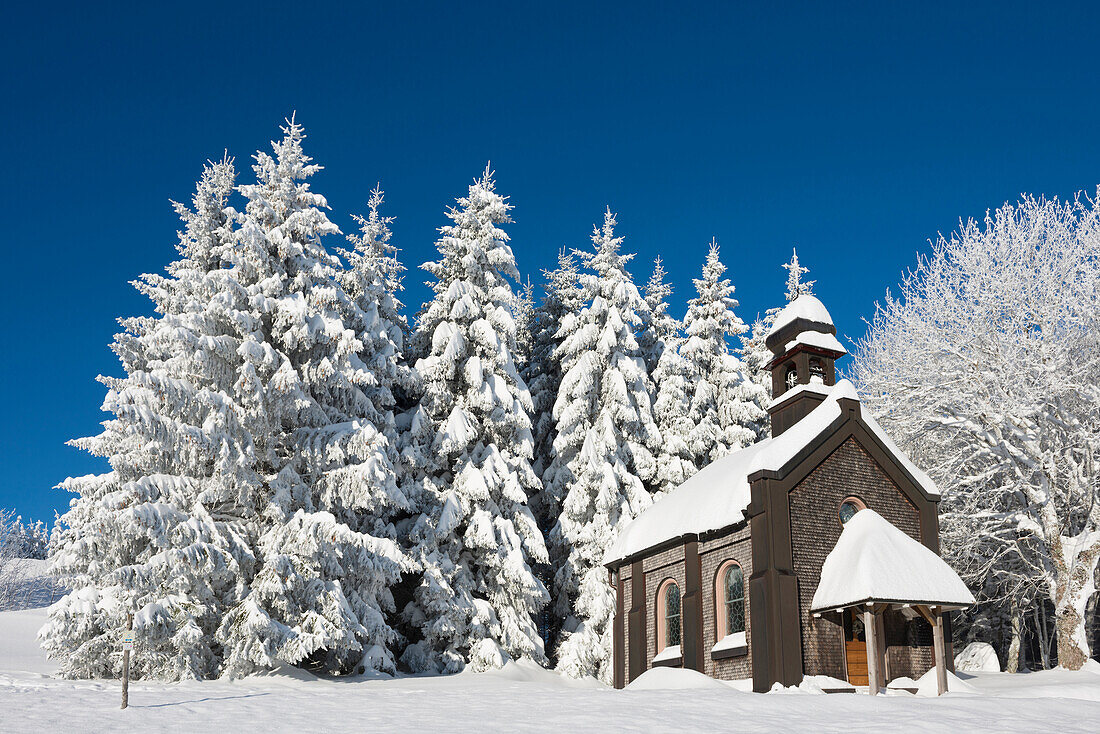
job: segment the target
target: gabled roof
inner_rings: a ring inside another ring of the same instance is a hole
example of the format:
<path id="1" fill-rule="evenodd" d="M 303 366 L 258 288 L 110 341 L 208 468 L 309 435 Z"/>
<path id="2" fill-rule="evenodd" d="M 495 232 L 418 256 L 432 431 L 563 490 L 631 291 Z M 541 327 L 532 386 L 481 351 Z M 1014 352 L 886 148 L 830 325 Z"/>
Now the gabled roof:
<path id="1" fill-rule="evenodd" d="M 856 513 L 845 525 L 837 544 L 823 562 L 820 581 L 811 603 L 811 611 L 826 611 L 873 602 L 904 603 L 956 607 L 964 607 L 974 603 L 974 597 L 953 569 L 934 552 L 893 525 L 873 510 L 865 509 Z"/>
<path id="2" fill-rule="evenodd" d="M 842 416 L 841 399 L 859 400 L 851 381 L 842 380 L 832 387 L 821 387 L 829 392 L 828 397 L 810 413 L 777 437 L 767 439 L 714 461 L 656 502 L 623 528 L 603 558 L 603 565 L 613 564 L 674 539 L 689 535 L 697 535 L 731 526 L 743 521 L 751 498 L 748 477 L 762 470 L 779 472 L 807 446 L 824 433 Z M 906 457 L 866 411 L 861 411 L 861 418 L 869 430 L 910 474 L 927 494 L 939 495 L 936 485 Z"/>

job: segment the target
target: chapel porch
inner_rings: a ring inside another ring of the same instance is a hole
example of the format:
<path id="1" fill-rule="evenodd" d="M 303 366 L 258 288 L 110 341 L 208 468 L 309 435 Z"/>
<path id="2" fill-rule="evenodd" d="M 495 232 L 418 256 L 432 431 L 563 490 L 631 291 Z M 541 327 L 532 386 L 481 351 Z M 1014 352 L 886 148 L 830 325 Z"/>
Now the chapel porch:
<path id="1" fill-rule="evenodd" d="M 865 509 L 856 513 L 846 524 L 836 545 L 823 562 L 820 582 L 809 607 L 814 618 L 835 621 L 845 633 L 844 655 L 849 684 L 856 686 L 866 685 L 869 693 L 874 696 L 887 687 L 887 676 L 885 619 L 888 614 L 899 615 L 909 620 L 922 619 L 932 628 L 934 665 L 937 672 L 937 690 L 940 695 L 948 691 L 945 615 L 949 612 L 967 607 L 975 600 L 956 573 L 934 552 L 900 530 L 872 510 Z M 858 626 L 863 635 L 853 632 Z"/>

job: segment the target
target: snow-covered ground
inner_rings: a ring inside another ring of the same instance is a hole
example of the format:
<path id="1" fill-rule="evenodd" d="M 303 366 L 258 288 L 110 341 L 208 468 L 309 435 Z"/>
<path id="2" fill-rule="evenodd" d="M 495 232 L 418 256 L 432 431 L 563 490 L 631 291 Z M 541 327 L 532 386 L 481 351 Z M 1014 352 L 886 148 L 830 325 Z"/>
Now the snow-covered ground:
<path id="1" fill-rule="evenodd" d="M 876 697 L 854 694 L 757 695 L 685 671 L 656 669 L 638 681 L 632 690 L 614 691 L 592 681 L 570 681 L 533 666 L 513 664 L 501 672 L 440 677 L 329 680 L 296 671 L 240 680 L 174 684 L 136 683 L 131 686 L 129 710 L 119 711 L 119 681 L 69 681 L 51 678 L 53 666 L 40 652 L 34 636 L 46 617 L 44 608 L 0 613 L 0 732 L 107 731 L 177 732 L 386 731 L 398 732 L 659 731 L 682 729 L 691 731 L 916 732 L 1096 732 L 1100 727 L 1100 664 L 1082 672 L 1050 671 L 1016 675 L 986 672 L 965 678 L 980 693 L 976 695 L 952 694 L 936 699 L 903 694 Z"/>

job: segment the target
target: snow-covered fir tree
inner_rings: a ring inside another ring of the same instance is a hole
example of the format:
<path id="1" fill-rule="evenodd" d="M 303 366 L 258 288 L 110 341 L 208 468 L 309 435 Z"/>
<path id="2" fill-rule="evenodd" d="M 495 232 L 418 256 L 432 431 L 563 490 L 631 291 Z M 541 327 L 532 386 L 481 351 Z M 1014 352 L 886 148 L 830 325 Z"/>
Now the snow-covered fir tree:
<path id="1" fill-rule="evenodd" d="M 193 208 L 174 205 L 185 224 L 177 248 L 182 258 L 168 266 L 166 275 L 146 275 L 133 284 L 153 301 L 157 316 L 120 320 L 124 329 L 111 346 L 121 362 L 126 377 L 99 377 L 109 390 L 102 409 L 115 415 L 99 435 L 70 443 L 110 462 L 109 473 L 67 479 L 61 486 L 77 495 L 62 518 L 50 562 L 51 572 L 65 578 L 73 591 L 54 605 L 40 634 L 46 651 L 69 677 L 117 677 L 122 662 L 118 641 L 128 613 L 133 613 L 137 646 L 131 673 L 140 678 L 207 678 L 219 673 L 221 661 L 214 635 L 225 613 L 244 597 L 254 564 L 250 531 L 260 505 L 262 478 L 236 385 L 244 362 L 241 352 L 244 335 L 254 328 L 247 298 L 230 272 L 222 268 L 232 249 L 233 210 L 228 207 L 236 173 L 230 159 L 206 167 L 192 200 Z"/>
<path id="2" fill-rule="evenodd" d="M 626 267 L 632 256 L 620 253 L 622 238 L 614 234 L 616 219 L 608 209 L 602 228 L 595 227 L 592 237 L 594 252 L 577 252 L 586 270 L 580 276 L 584 306 L 579 312 L 567 313 L 560 331 L 559 361 L 564 374 L 554 409 L 557 426 L 551 484 L 546 490 L 562 509 L 550 536 L 555 571 L 554 586 L 555 622 L 561 630 L 557 652 L 557 669 L 573 677 L 593 675 L 610 682 L 611 630 L 614 611 L 614 592 L 607 583 L 601 558 L 621 527 L 652 502 L 645 485 L 654 477 L 660 436 L 652 414 L 652 387 L 635 333 L 646 305 Z"/>
<path id="3" fill-rule="evenodd" d="M 260 517 L 252 529 L 259 564 L 246 597 L 224 618 L 217 637 L 225 652 L 224 671 L 238 676 L 286 662 L 339 673 L 363 667 L 393 671 L 395 662 L 389 648 L 396 636 L 384 617 L 393 603 L 389 590 L 413 564 L 397 545 L 391 518 L 409 505 L 396 482 L 388 390 L 370 369 L 396 352 L 395 333 L 379 313 L 394 306 L 367 302 L 392 288 L 393 266 L 385 264 L 385 226 L 376 216 L 356 245 L 366 259 L 382 259 L 382 264 L 357 262 L 345 280 L 355 297 L 341 285 L 341 264 L 323 245 L 321 237 L 340 233 L 324 212 L 328 204 L 306 181 L 320 169 L 302 150 L 303 128 L 291 119 L 270 155 L 261 151 L 255 157 L 256 183 L 238 187 L 247 201 L 226 265 L 232 270 L 251 307 L 240 352 L 244 360 L 236 386 L 245 421 L 251 430 L 264 491 Z"/>
<path id="4" fill-rule="evenodd" d="M 582 304 L 579 276 L 572 252 L 562 249 L 558 255 L 558 266 L 552 270 L 544 270 L 543 275 L 546 280 L 544 300 L 535 310 L 531 360 L 525 374 L 532 395 L 534 434 L 534 467 L 546 487 L 554 484 L 550 470 L 554 452 L 553 443 L 557 434 L 553 411 L 562 377 L 559 351 L 561 327 L 567 315 L 578 313 Z M 547 534 L 556 521 L 560 508 L 547 492 L 543 491 L 532 498 L 531 507 L 543 531 Z"/>
<path id="5" fill-rule="evenodd" d="M 763 390 L 757 393 L 756 401 L 763 412 L 761 419 L 753 427 L 759 439 L 767 437 L 770 431 L 770 420 L 766 411 L 771 394 L 772 375 L 767 366 L 775 356 L 766 346 L 766 339 L 782 307 L 774 307 L 766 310 L 763 316 L 754 321 L 747 339 L 742 334 L 742 345 L 739 351 L 745 373 Z M 791 302 L 800 295 L 813 295 L 814 280 L 803 282 L 800 278 L 810 270 L 799 264 L 796 250 L 792 250 L 792 261 L 781 265 L 788 272 L 786 296 L 786 303 Z"/>
<path id="6" fill-rule="evenodd" d="M 666 271 L 657 257 L 652 275 L 645 288 L 645 297 L 648 307 L 648 321 L 653 338 L 650 350 L 642 350 L 653 382 L 655 420 L 662 439 L 657 456 L 657 469 L 650 484 L 656 492 L 664 492 L 678 486 L 695 472 L 696 468 L 689 444 L 691 430 L 688 364 L 679 352 L 683 340 L 680 323 L 668 313 L 668 299 L 672 293 L 672 286 L 665 281 Z"/>
<path id="7" fill-rule="evenodd" d="M 404 339 L 409 327 L 399 297 L 402 288 L 402 274 L 405 269 L 397 257 L 398 250 L 392 243 L 391 224 L 394 218 L 381 216 L 380 209 L 385 197 L 383 191 L 376 187 L 371 193 L 366 216 L 354 215 L 353 219 L 360 225 L 360 231 L 347 236 L 353 249 L 339 249 L 349 267 L 338 272 L 338 279 L 346 292 L 357 304 L 362 321 L 348 325 L 356 330 L 363 347 L 358 356 L 363 363 L 363 375 L 369 381 L 359 386 L 369 401 L 370 419 L 379 426 L 385 424 L 389 443 L 395 443 L 393 411 L 402 399 L 416 390 L 416 373 L 406 362 Z"/>
<path id="8" fill-rule="evenodd" d="M 370 194 L 367 216 L 353 215 L 360 232 L 347 235 L 352 249 L 338 249 L 349 266 L 336 277 L 357 306 L 348 325 L 356 331 L 363 348 L 356 354 L 362 364 L 353 372 L 356 383 L 368 400 L 361 425 L 337 426 L 348 447 L 337 455 L 344 462 L 325 486 L 340 487 L 346 499 L 341 516 L 350 527 L 393 540 L 396 533 L 390 522 L 406 517 L 416 509 L 404 493 L 409 482 L 399 454 L 402 436 L 394 412 L 418 392 L 418 376 L 405 357 L 405 342 L 408 326 L 399 297 L 404 267 L 399 261 L 390 228 L 393 218 L 381 215 L 384 193 L 377 187 Z M 389 589 L 378 585 L 373 591 L 378 603 L 369 617 L 377 631 L 373 644 L 379 646 L 367 658 L 388 671 L 395 667 L 387 651 L 405 641 L 388 626 L 395 610 L 393 597 Z M 415 570 L 405 564 L 402 571 Z"/>
<path id="9" fill-rule="evenodd" d="M 513 318 L 516 330 L 516 351 L 515 360 L 518 371 L 525 380 L 532 354 L 535 323 L 534 287 L 529 278 L 520 291 L 516 293 L 513 308 Z"/>
<path id="10" fill-rule="evenodd" d="M 644 308 L 637 310 L 641 324 L 635 335 L 648 372 L 651 377 L 670 337 L 675 334 L 679 325 L 668 312 L 668 300 L 673 288 L 664 280 L 666 273 L 659 257 L 655 261 L 651 277 L 642 290 Z"/>
<path id="11" fill-rule="evenodd" d="M 534 447 L 533 469 L 542 480 L 542 486 L 530 499 L 530 508 L 545 539 L 557 520 L 559 508 L 544 487 L 552 483 L 549 470 L 554 453 L 553 443 L 556 432 L 553 410 L 562 376 L 557 350 L 560 340 L 558 336 L 564 317 L 580 309 L 580 292 L 573 254 L 564 248 L 559 251 L 557 268 L 541 271 L 545 280 L 543 301 L 533 310 L 531 326 L 531 353 L 523 374 L 531 392 Z M 552 644 L 553 612 L 549 603 L 538 615 L 538 625 L 545 644 Z M 545 587 L 552 588 L 552 569 L 548 563 L 535 566 L 535 570 Z"/>
<path id="12" fill-rule="evenodd" d="M 489 168 L 447 214 L 452 223 L 440 228 L 439 259 L 423 266 L 433 277 L 434 296 L 418 319 L 416 337 L 423 356 L 415 364 L 423 383 L 423 396 L 410 428 L 405 457 L 421 485 L 417 498 L 422 516 L 408 532 L 424 571 L 404 616 L 422 637 L 407 649 L 402 660 L 415 670 L 457 671 L 467 664 L 477 670 L 502 666 L 510 659 L 526 657 L 545 663 L 544 645 L 533 618 L 548 601 L 548 593 L 531 568 L 548 560 L 543 538 L 526 501 L 541 483 L 532 468 L 531 398 L 514 362 L 517 345 L 513 309 L 516 299 L 511 283 L 519 279 L 512 251 L 501 225 L 510 222 L 510 206 L 498 192 Z"/>
<path id="13" fill-rule="evenodd" d="M 733 297 L 734 288 L 728 279 L 723 278 L 726 268 L 720 260 L 718 244 L 712 240 L 701 277 L 694 280 L 697 296 L 689 301 L 684 327 L 686 335 L 679 351 L 688 365 L 690 392 L 690 424 L 689 447 L 699 469 L 726 454 L 749 445 L 757 440 L 756 428 L 765 413 L 760 406 L 763 389 L 743 372 L 741 361 L 730 351 L 728 339 L 743 334 L 747 329 L 735 312 L 738 303 Z"/>

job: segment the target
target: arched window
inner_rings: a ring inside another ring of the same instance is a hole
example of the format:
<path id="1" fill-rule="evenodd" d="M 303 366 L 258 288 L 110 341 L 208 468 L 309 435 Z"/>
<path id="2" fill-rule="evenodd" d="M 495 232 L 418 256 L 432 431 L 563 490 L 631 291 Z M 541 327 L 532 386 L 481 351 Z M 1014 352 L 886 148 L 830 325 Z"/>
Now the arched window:
<path id="1" fill-rule="evenodd" d="M 658 610 L 658 639 L 658 652 L 669 647 L 679 646 L 681 642 L 681 605 L 680 590 L 676 583 L 670 579 L 664 582 L 659 589 L 657 602 Z"/>
<path id="2" fill-rule="evenodd" d="M 825 373 L 822 361 L 818 358 L 814 358 L 809 361 L 810 381 L 812 383 L 824 384 L 825 380 Z"/>
<path id="3" fill-rule="evenodd" d="M 842 525 L 846 524 L 857 513 L 861 510 L 866 509 L 865 503 L 855 496 L 849 497 L 842 501 L 839 510 L 839 516 Z"/>
<path id="4" fill-rule="evenodd" d="M 745 591 L 743 570 L 735 561 L 727 561 L 720 568 L 716 578 L 716 586 L 717 636 L 719 640 L 730 635 L 745 632 Z"/>
<path id="5" fill-rule="evenodd" d="M 793 388 L 797 384 L 798 380 L 797 371 L 795 367 L 791 365 L 786 372 L 785 383 L 787 389 Z"/>

